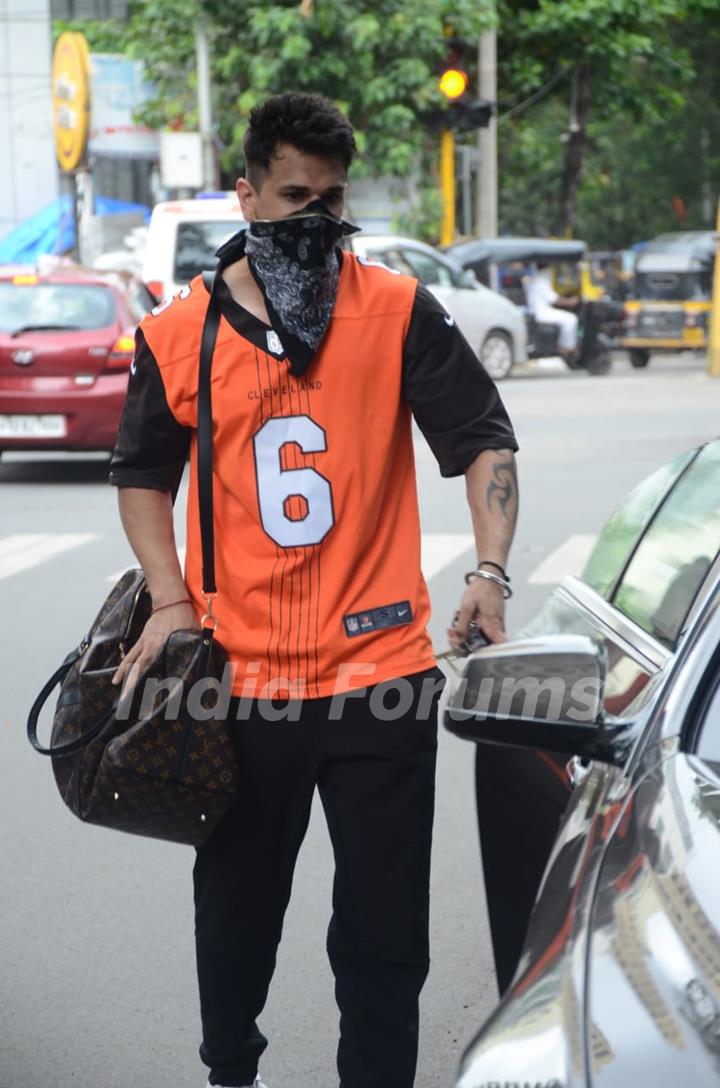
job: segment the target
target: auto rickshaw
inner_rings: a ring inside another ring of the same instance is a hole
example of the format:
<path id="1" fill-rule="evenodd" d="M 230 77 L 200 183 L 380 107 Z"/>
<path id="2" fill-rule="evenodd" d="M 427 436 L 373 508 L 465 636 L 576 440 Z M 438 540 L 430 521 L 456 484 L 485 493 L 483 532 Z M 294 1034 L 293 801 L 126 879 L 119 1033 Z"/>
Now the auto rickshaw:
<path id="1" fill-rule="evenodd" d="M 551 240 L 539 238 L 507 238 L 474 239 L 450 245 L 445 251 L 464 267 L 472 270 L 482 283 L 503 294 L 525 310 L 528 329 L 528 357 L 543 358 L 558 355 L 559 327 L 555 324 L 537 321 L 527 310 L 526 290 L 528 278 L 539 264 L 550 264 L 554 289 L 561 298 L 569 301 L 565 308 L 575 310 L 579 319 L 577 351 L 571 356 L 566 356 L 565 361 L 570 369 L 585 369 L 592 375 L 606 374 L 611 368 L 611 352 L 622 329 L 624 307 L 611 297 L 606 275 L 597 275 L 603 263 L 598 260 L 593 264 L 585 242 L 577 240 Z"/>
<path id="2" fill-rule="evenodd" d="M 647 367 L 652 354 L 685 351 L 705 351 L 707 346 L 707 332 L 711 307 L 715 246 L 714 232 L 687 231 L 662 234 L 647 244 L 637 256 L 631 296 L 625 303 L 626 330 L 620 345 L 628 350 L 631 364 L 636 368 Z"/>

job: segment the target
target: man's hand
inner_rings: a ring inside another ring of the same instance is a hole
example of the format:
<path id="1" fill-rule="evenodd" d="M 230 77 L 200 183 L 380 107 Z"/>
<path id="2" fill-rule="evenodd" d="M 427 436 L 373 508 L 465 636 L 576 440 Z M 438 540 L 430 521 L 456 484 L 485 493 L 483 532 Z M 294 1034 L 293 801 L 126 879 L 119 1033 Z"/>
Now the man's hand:
<path id="1" fill-rule="evenodd" d="M 447 632 L 450 645 L 455 649 L 460 649 L 467 637 L 471 620 L 473 620 L 492 644 L 507 641 L 504 624 L 505 602 L 502 587 L 487 579 L 478 577 L 473 579 L 465 590 L 461 598 L 459 614 L 454 624 Z"/>
<path id="2" fill-rule="evenodd" d="M 121 702 L 134 687 L 139 677 L 173 631 L 181 629 L 193 629 L 201 627 L 192 604 L 183 603 L 164 608 L 150 617 L 137 641 L 127 653 L 112 678 L 112 684 L 123 684 L 120 697 Z"/>

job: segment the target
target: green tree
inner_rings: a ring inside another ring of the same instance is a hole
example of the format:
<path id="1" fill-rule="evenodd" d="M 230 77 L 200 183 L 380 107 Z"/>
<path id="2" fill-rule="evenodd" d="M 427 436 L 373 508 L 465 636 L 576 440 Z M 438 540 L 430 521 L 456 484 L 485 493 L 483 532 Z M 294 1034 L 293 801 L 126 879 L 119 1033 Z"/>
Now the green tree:
<path id="1" fill-rule="evenodd" d="M 716 59 L 720 50 L 720 10 L 714 0 L 667 5 L 663 20 L 656 8 L 651 52 L 628 53 L 626 39 L 617 57 L 610 50 L 605 62 L 596 56 L 590 68 L 592 103 L 579 134 L 583 154 L 578 158 L 575 142 L 572 177 L 568 168 L 568 119 L 572 75 L 579 52 L 556 52 L 519 34 L 501 32 L 501 88 L 505 100 L 500 107 L 501 227 L 512 232 L 564 233 L 569 227 L 596 246 L 620 247 L 663 230 L 712 226 L 714 214 L 713 197 L 720 187 L 720 155 L 711 136 L 720 121 L 720 81 Z"/>
<path id="2" fill-rule="evenodd" d="M 564 146 L 557 199 L 552 220 L 552 232 L 560 236 L 572 229 L 578 195 L 589 148 L 590 126 L 595 117 L 610 118 L 621 114 L 628 124 L 641 120 L 647 107 L 653 110 L 676 102 L 676 90 L 668 81 L 668 73 L 680 72 L 689 77 L 687 54 L 678 48 L 672 32 L 686 16 L 688 4 L 682 0 L 500 0 L 501 62 L 506 86 L 519 95 L 529 96 L 550 84 L 554 98 L 561 94 L 568 104 L 567 121 L 562 136 Z"/>
<path id="3" fill-rule="evenodd" d="M 666 229 L 710 225 L 708 212 L 720 186 L 720 152 L 714 137 L 720 129 L 720 6 L 717 0 L 497 0 L 499 62 L 500 227 L 514 233 L 563 234 L 570 230 L 599 246 L 620 246 Z M 404 219 L 405 228 L 433 240 L 437 214 L 437 136 L 419 120 L 425 110 L 438 105 L 437 77 L 444 55 L 443 26 L 472 43 L 493 18 L 493 0 L 306 0 L 281 3 L 253 0 L 244 5 L 221 5 L 218 0 L 205 0 L 203 8 L 210 22 L 215 114 L 226 182 L 230 183 L 242 168 L 242 141 L 250 108 L 269 93 L 290 89 L 318 90 L 338 102 L 354 123 L 361 152 L 354 174 L 421 175 L 418 198 Z M 142 59 L 159 92 L 142 117 L 152 125 L 194 128 L 197 124 L 194 29 L 200 0 L 135 0 L 128 25 L 105 23 L 64 24 L 87 32 L 93 50 L 122 51 Z"/>
<path id="4" fill-rule="evenodd" d="M 418 120 L 420 113 L 443 102 L 436 83 L 446 49 L 442 29 L 451 22 L 454 34 L 474 41 L 492 18 L 492 0 L 319 0 L 314 2 L 222 4 L 217 0 L 206 0 L 202 8 L 209 21 L 216 116 L 224 169 L 236 173 L 242 166 L 242 140 L 251 108 L 269 94 L 292 89 L 323 93 L 338 103 L 353 121 L 362 155 L 357 172 L 408 175 L 424 145 L 435 139 Z M 194 29 L 200 6 L 197 0 L 136 0 L 126 32 L 125 52 L 143 59 L 158 96 L 144 111 L 143 119 L 156 126 L 173 125 L 191 128 L 197 124 Z"/>

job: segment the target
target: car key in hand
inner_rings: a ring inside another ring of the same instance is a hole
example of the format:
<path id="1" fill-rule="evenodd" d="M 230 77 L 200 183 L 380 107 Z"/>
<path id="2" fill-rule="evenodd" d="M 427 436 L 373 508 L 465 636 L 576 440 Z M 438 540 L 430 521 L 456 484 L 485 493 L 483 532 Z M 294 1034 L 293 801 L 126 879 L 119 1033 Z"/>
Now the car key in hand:
<path id="1" fill-rule="evenodd" d="M 438 660 L 443 659 L 450 661 L 455 658 L 468 656 L 481 648 L 490 644 L 490 642 L 487 638 L 482 630 L 474 620 L 471 620 L 469 626 L 468 633 L 465 640 L 459 647 L 448 650 L 440 654 L 436 655 Z M 456 624 L 460 612 L 456 612 L 453 618 L 452 625 Z"/>

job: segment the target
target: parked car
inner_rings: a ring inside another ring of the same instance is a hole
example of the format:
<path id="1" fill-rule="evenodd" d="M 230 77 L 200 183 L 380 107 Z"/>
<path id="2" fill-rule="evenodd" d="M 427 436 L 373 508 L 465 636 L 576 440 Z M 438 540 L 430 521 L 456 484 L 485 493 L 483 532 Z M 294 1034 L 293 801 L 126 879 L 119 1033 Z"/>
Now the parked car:
<path id="1" fill-rule="evenodd" d="M 104 273 L 70 264 L 46 269 L 0 266 L 0 450 L 111 450 L 114 444 L 134 349 L 134 332 L 138 323 L 156 302 L 139 277 L 126 273 Z"/>
<path id="2" fill-rule="evenodd" d="M 359 256 L 381 262 L 396 270 L 415 277 L 434 294 L 454 319 L 492 378 L 498 381 L 508 376 L 514 364 L 525 362 L 527 357 L 527 336 L 524 316 L 519 308 L 496 292 L 482 286 L 472 272 L 465 271 L 456 263 L 422 242 L 398 236 L 367 236 L 363 234 L 351 237 L 349 246 Z"/>
<path id="3" fill-rule="evenodd" d="M 609 520 L 580 579 L 567 578 L 515 640 L 478 651 L 463 664 L 462 677 L 451 692 L 445 722 L 450 731 L 478 743 L 478 753 L 494 744 L 521 757 L 532 751 L 568 759 L 572 784 L 558 836 L 551 847 L 519 961 L 501 1001 L 464 1053 L 455 1088 L 526 1084 L 572 1088 L 623 1088 L 642 1083 L 658 1088 L 717 1088 L 720 1076 L 720 831 L 720 441 L 712 441 L 677 458 L 635 488 Z M 500 801 L 483 836 L 502 840 L 506 814 Z M 520 805 L 527 828 L 533 827 L 537 794 L 527 789 Z M 491 921 L 503 909 L 496 890 L 490 902 Z"/>
<path id="4" fill-rule="evenodd" d="M 204 270 L 214 268 L 216 263 L 215 251 L 245 224 L 236 193 L 217 193 L 198 198 L 157 203 L 153 209 L 146 236 L 141 277 L 158 300 L 170 297 Z"/>

